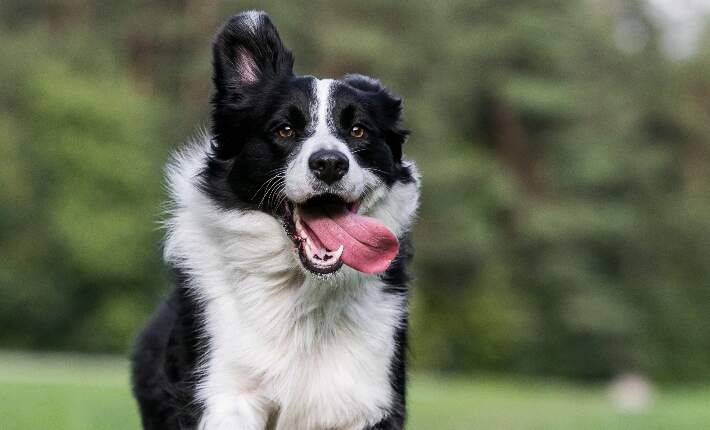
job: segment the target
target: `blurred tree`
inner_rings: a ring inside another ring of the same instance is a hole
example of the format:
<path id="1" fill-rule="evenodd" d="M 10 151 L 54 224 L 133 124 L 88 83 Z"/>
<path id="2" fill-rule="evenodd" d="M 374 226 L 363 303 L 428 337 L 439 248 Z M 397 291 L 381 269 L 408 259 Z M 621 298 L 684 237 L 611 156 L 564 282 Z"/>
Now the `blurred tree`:
<path id="1" fill-rule="evenodd" d="M 4 40 L 0 57 L 16 59 L 10 68 L 4 68 L 0 80 L 0 121 L 3 137 L 3 155 L 0 164 L 4 186 L 0 192 L 2 219 L 0 259 L 0 338 L 5 346 L 85 349 L 92 350 L 124 350 L 137 325 L 137 316 L 147 312 L 163 279 L 159 264 L 156 226 L 156 203 L 160 198 L 160 181 L 165 151 L 163 123 L 170 115 L 163 105 L 138 94 L 126 78 L 104 73 L 89 73 L 73 68 L 38 43 L 42 36 Z M 26 52 L 42 53 L 27 57 Z"/>
<path id="2" fill-rule="evenodd" d="M 159 180 L 167 152 L 207 119 L 210 64 L 209 41 L 220 22 L 235 11 L 256 8 L 269 10 L 288 45 L 296 51 L 298 72 L 334 76 L 353 71 L 377 76 L 405 98 L 407 125 L 415 131 L 405 151 L 418 162 L 425 180 L 421 216 L 417 229 L 416 292 L 413 308 L 413 356 L 418 367 L 459 371 L 492 370 L 553 374 L 592 379 L 632 369 L 670 380 L 710 377 L 710 220 L 709 78 L 710 38 L 706 37 L 694 58 L 671 62 L 659 50 L 659 34 L 643 0 L 408 1 L 218 2 L 187 0 L 179 2 L 7 0 L 0 4 L 0 61 L 12 67 L 0 69 L 0 181 L 0 231 L 0 343 L 9 346 L 121 351 L 165 287 L 158 259 Z"/>

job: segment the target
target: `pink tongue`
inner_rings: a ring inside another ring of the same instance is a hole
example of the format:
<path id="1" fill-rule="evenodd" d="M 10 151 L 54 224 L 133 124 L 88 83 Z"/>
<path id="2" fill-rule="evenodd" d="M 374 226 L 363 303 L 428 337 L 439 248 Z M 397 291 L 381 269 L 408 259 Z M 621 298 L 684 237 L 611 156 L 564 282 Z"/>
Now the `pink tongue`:
<path id="1" fill-rule="evenodd" d="M 344 248 L 342 256 L 343 262 L 356 270 L 367 273 L 376 273 L 385 271 L 397 254 L 399 249 L 399 244 L 395 235 L 381 223 L 372 218 L 359 215 L 339 205 L 328 205 L 322 208 L 300 208 L 301 219 L 317 237 L 328 250 L 333 251 L 338 249 L 342 243 Z"/>

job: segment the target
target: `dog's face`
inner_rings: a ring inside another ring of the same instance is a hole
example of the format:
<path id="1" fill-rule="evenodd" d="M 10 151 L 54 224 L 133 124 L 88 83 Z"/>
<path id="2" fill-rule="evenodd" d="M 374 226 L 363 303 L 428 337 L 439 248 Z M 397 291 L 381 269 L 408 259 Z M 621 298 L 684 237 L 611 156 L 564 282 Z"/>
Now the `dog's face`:
<path id="1" fill-rule="evenodd" d="M 303 267 L 313 273 L 326 274 L 336 272 L 344 263 L 362 272 L 383 272 L 398 252 L 397 236 L 376 219 L 366 216 L 396 184 L 412 182 L 412 173 L 408 165 L 402 162 L 402 146 L 408 133 L 399 127 L 401 100 L 390 93 L 377 81 L 360 75 L 349 75 L 340 80 L 320 79 L 293 74 L 293 55 L 283 45 L 275 28 L 265 13 L 249 12 L 234 17 L 221 29 L 214 43 L 214 85 L 212 127 L 214 156 L 203 173 L 205 191 L 224 208 L 263 211 L 283 221 L 285 231 L 291 238 Z"/>

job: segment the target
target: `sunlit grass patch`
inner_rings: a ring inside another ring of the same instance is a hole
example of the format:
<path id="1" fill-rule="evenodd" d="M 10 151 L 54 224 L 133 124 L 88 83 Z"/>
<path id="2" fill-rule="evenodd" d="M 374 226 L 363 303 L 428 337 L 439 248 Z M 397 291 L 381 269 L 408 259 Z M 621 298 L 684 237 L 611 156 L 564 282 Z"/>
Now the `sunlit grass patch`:
<path id="1" fill-rule="evenodd" d="M 664 430 L 681 429 L 696 430 L 710 426 L 710 388 L 660 390 L 654 404 L 646 412 L 635 414 L 619 414 L 613 408 L 603 387 L 586 387 L 562 383 L 483 376 L 450 378 L 415 373 L 411 379 L 409 398 L 409 430 L 536 430 L 575 429 Z M 138 429 L 139 421 L 128 383 L 128 362 L 124 358 L 56 354 L 42 355 L 34 354 L 0 353 L 0 414 L 3 430 L 49 429 L 66 430 Z"/>

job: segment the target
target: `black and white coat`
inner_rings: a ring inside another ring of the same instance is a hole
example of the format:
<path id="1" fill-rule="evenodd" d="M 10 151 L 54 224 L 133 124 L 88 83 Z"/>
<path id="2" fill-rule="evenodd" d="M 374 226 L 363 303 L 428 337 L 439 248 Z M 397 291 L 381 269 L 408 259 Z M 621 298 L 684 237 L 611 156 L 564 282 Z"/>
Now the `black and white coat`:
<path id="1" fill-rule="evenodd" d="M 133 359 L 134 389 L 145 429 L 316 430 L 402 429 L 405 417 L 405 369 L 407 340 L 408 264 L 411 257 L 409 230 L 418 206 L 418 175 L 413 164 L 402 158 L 401 147 L 407 133 L 398 126 L 401 102 L 375 80 L 357 75 L 334 81 L 292 74 L 292 55 L 283 45 L 267 15 L 257 12 L 249 12 L 233 17 L 218 34 L 214 47 L 215 65 L 212 130 L 203 134 L 175 156 L 166 171 L 173 205 L 167 225 L 164 256 L 175 275 L 176 288 L 158 309 L 136 342 Z M 395 233 L 400 242 L 400 253 L 383 274 L 364 274 L 346 266 L 325 277 L 305 269 L 284 224 L 283 201 L 297 204 L 324 193 L 360 201 L 358 212 L 377 219 Z M 351 169 L 337 184 L 320 184 L 308 170 L 307 156 L 322 148 L 336 149 L 348 157 Z M 299 133 L 287 143 L 273 137 L 272 124 L 285 116 Z M 354 121 L 367 125 L 368 139 L 355 141 L 345 134 Z"/>

